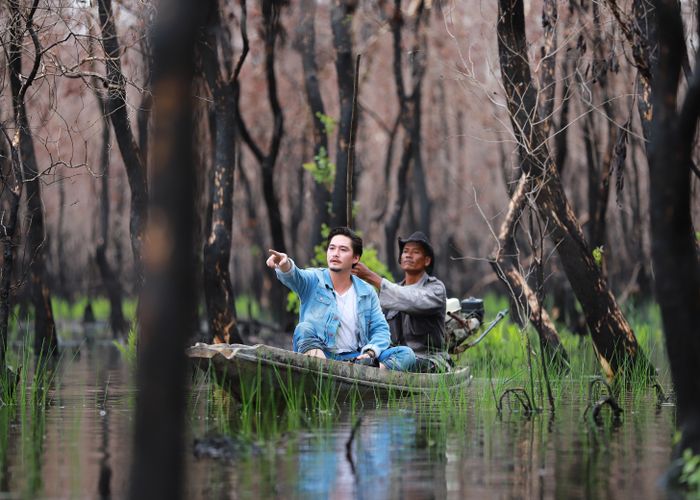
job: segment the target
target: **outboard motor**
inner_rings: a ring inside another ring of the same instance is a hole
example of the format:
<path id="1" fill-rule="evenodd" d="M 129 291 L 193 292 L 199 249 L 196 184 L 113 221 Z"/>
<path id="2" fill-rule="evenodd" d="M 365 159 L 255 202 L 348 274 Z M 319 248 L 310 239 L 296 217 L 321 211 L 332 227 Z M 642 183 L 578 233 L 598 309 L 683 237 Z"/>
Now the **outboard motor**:
<path id="1" fill-rule="evenodd" d="M 463 315 L 467 318 L 476 318 L 481 324 L 483 321 L 485 312 L 483 300 L 478 298 L 473 297 L 469 297 L 461 301 L 461 311 Z"/>
<path id="2" fill-rule="evenodd" d="M 446 332 L 448 349 L 448 352 L 455 353 L 455 349 L 478 330 L 484 319 L 485 312 L 483 300 L 479 298 L 471 297 L 462 300 L 451 298 L 447 300 Z"/>

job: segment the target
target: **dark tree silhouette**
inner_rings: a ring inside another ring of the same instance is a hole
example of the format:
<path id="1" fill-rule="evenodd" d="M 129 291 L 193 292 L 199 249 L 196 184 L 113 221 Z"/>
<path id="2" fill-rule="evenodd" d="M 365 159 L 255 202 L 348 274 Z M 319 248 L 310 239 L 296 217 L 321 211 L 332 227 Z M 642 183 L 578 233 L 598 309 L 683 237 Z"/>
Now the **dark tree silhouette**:
<path id="1" fill-rule="evenodd" d="M 338 87 L 340 115 L 336 145 L 336 173 L 332 197 L 332 205 L 331 222 L 333 226 L 345 226 L 348 220 L 346 183 L 348 158 L 349 152 L 352 111 L 354 69 L 353 41 L 352 32 L 353 21 L 358 2 L 354 0 L 333 0 L 331 11 L 331 26 L 333 34 L 333 45 L 336 53 L 335 64 Z"/>
<path id="2" fill-rule="evenodd" d="M 313 143 L 314 157 L 329 157 L 328 136 L 322 117 L 326 113 L 318 79 L 318 69 L 316 51 L 315 23 L 316 13 L 316 0 L 300 0 L 301 19 L 298 26 L 295 45 L 301 56 L 304 79 L 304 84 L 309 110 L 312 116 L 313 124 Z M 319 182 L 315 182 L 313 189 L 313 209 L 312 235 L 308 250 L 309 254 L 313 254 L 313 248 L 322 241 L 320 229 L 322 225 L 330 223 L 329 204 L 331 200 L 331 194 L 328 187 Z"/>
<path id="3" fill-rule="evenodd" d="M 653 113 L 649 162 L 652 246 L 656 296 L 661 309 L 666 345 L 676 397 L 678 426 L 681 431 L 681 439 L 677 448 L 677 455 L 690 448 L 694 454 L 700 454 L 700 380 L 697 374 L 697 364 L 700 357 L 700 273 L 699 250 L 691 215 L 691 192 L 692 158 L 695 147 L 698 119 L 700 115 L 700 72 L 697 67 L 688 82 L 688 88 L 682 101 L 678 96 L 683 56 L 686 52 L 684 33 L 679 4 L 674 0 L 659 0 L 653 3 L 656 10 L 659 57 L 653 76 Z"/>
<path id="4" fill-rule="evenodd" d="M 396 199 L 387 216 L 385 228 L 387 263 L 394 276 L 400 274 L 396 252 L 396 239 L 408 196 L 408 177 L 409 167 L 413 164 L 414 185 L 421 185 L 418 189 L 421 210 L 420 229 L 429 235 L 429 202 L 425 188 L 425 180 L 422 168 L 420 140 L 421 136 L 421 120 L 422 86 L 427 67 L 427 42 L 424 31 L 430 12 L 421 6 L 412 21 L 414 43 L 411 50 L 411 90 L 407 93 L 403 70 L 403 49 L 401 31 L 405 21 L 401 9 L 401 0 L 395 0 L 394 11 L 391 21 L 393 48 L 393 70 L 397 96 L 399 103 L 399 114 L 397 121 L 403 130 L 402 151 L 396 178 Z"/>
<path id="5" fill-rule="evenodd" d="M 202 5 L 198 2 L 173 0 L 163 2 L 153 35 L 154 70 L 153 77 L 154 114 L 152 143 L 153 161 L 150 207 L 143 254 L 146 283 L 142 293 L 139 314 L 140 329 L 137 374 L 138 389 L 129 498 L 152 500 L 156 498 L 177 499 L 183 497 L 184 456 L 184 420 L 186 381 L 186 362 L 184 348 L 195 327 L 197 297 L 195 292 L 194 215 L 195 158 L 193 153 L 192 88 L 196 34 L 203 25 L 213 5 Z"/>
<path id="6" fill-rule="evenodd" d="M 207 307 L 210 336 L 215 343 L 243 343 L 237 327 L 234 292 L 229 271 L 232 239 L 231 233 L 233 221 L 233 194 L 236 151 L 236 103 L 238 98 L 240 70 L 247 54 L 247 44 L 234 68 L 232 36 L 231 29 L 222 22 L 227 16 L 220 3 L 211 13 L 206 37 L 201 49 L 204 73 L 213 99 L 213 133 L 214 158 L 210 177 L 207 237 L 204 247 L 204 289 Z M 246 8 L 244 0 L 241 4 L 241 25 L 245 28 Z"/>

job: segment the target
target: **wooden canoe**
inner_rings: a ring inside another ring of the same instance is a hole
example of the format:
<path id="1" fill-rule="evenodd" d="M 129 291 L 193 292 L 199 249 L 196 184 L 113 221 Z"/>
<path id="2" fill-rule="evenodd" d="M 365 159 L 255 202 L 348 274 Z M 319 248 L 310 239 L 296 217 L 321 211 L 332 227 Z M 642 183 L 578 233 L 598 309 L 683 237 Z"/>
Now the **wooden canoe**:
<path id="1" fill-rule="evenodd" d="M 458 391 L 469 385 L 471 379 L 469 367 L 462 367 L 445 374 L 400 372 L 359 365 L 348 362 L 321 359 L 266 345 L 214 344 L 198 343 L 187 350 L 187 355 L 195 365 L 204 370 L 212 370 L 214 377 L 223 384 L 236 396 L 240 398 L 259 390 L 261 394 L 268 394 L 288 399 L 293 392 L 304 397 L 330 390 L 342 402 L 348 395 L 355 393 L 363 399 L 385 400 L 392 396 L 423 396 L 439 393 Z"/>

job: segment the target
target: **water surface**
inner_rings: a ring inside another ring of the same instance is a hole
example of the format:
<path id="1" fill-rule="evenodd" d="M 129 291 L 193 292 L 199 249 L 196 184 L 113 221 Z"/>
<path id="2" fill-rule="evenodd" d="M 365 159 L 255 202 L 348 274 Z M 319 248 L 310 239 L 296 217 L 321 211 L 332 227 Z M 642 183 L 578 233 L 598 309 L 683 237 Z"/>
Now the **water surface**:
<path id="1" fill-rule="evenodd" d="M 665 497 L 657 482 L 669 461 L 673 428 L 674 407 L 657 405 L 654 394 L 621 403 L 626 412 L 617 425 L 606 410 L 602 426 L 591 425 L 584 415 L 585 405 L 574 388 L 563 389 L 555 415 L 546 412 L 529 417 L 520 412 L 497 414 L 487 381 L 476 379 L 469 390 L 469 403 L 460 408 L 401 401 L 379 407 L 342 407 L 330 412 L 308 412 L 292 424 L 280 414 L 271 430 L 243 424 L 236 411 L 225 426 L 235 445 L 223 459 L 194 453 L 194 440 L 218 435 L 222 425 L 202 403 L 211 395 L 202 385 L 196 388 L 189 407 L 186 464 L 186 498 L 487 498 L 650 498 Z M 125 498 L 127 491 L 134 397 L 129 372 L 116 349 L 107 341 L 66 353 L 49 394 L 49 405 L 42 419 L 0 408 L 0 431 L 7 430 L 0 442 L 0 498 Z M 354 425 L 358 426 L 348 454 L 347 445 Z"/>

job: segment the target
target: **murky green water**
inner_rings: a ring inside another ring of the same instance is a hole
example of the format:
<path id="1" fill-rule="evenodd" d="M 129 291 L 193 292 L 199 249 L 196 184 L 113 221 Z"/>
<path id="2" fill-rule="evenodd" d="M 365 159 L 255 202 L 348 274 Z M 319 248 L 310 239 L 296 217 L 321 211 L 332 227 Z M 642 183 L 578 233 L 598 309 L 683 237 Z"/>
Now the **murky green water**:
<path id="1" fill-rule="evenodd" d="M 194 455 L 194 440 L 211 435 L 217 426 L 206 412 L 193 405 L 189 413 L 186 490 L 188 498 L 476 498 L 656 498 L 665 496 L 656 484 L 669 461 L 674 407 L 656 405 L 654 395 L 623 404 L 625 411 L 622 421 L 616 426 L 606 413 L 602 428 L 585 423 L 582 404 L 569 398 L 565 389 L 554 417 L 547 412 L 528 419 L 520 413 L 497 415 L 493 401 L 481 396 L 487 382 L 475 379 L 472 389 L 475 401 L 458 413 L 445 408 L 416 407 L 415 403 L 343 411 L 302 417 L 298 426 L 281 425 L 273 432 L 246 428 L 244 433 L 233 433 L 236 438 L 225 459 Z M 7 408 L 0 408 L 0 482 L 0 498 L 122 498 L 126 496 L 134 398 L 129 385 L 129 374 L 116 349 L 105 342 L 66 356 L 54 382 L 44 419 L 21 418 Z M 347 443 L 357 419 L 361 419 L 348 453 Z M 208 391 L 199 388 L 198 398 L 208 398 Z"/>

